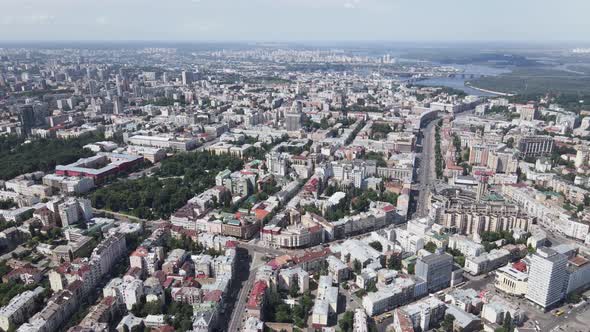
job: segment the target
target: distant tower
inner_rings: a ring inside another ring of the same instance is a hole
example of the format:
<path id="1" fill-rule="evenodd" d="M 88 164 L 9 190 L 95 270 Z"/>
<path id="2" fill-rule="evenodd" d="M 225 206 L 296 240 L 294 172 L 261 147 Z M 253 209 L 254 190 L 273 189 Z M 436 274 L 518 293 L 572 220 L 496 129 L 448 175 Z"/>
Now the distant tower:
<path id="1" fill-rule="evenodd" d="M 121 75 L 116 75 L 116 81 L 117 93 L 120 97 L 121 96 L 123 95 L 123 85 L 124 83 L 122 79 Z"/>
<path id="2" fill-rule="evenodd" d="M 191 72 L 183 71 L 182 74 L 182 84 L 185 85 L 191 85 L 193 81 L 193 73 Z"/>
<path id="3" fill-rule="evenodd" d="M 122 114 L 124 110 L 123 107 L 122 98 L 119 96 L 115 96 L 113 99 L 113 113 L 116 114 Z"/>
<path id="4" fill-rule="evenodd" d="M 23 105 L 19 107 L 19 119 L 23 128 L 23 131 L 25 135 L 29 135 L 31 133 L 31 129 L 34 125 L 35 123 L 35 119 L 33 107 L 32 105 Z"/>
<path id="5" fill-rule="evenodd" d="M 487 191 L 488 185 L 488 178 L 486 177 L 482 177 L 482 179 L 478 182 L 477 189 L 477 195 L 476 197 L 477 201 L 481 201 L 484 198 Z"/>
<path id="6" fill-rule="evenodd" d="M 292 106 L 291 110 L 285 114 L 285 126 L 288 131 L 297 131 L 301 129 L 302 121 L 302 105 L 301 101 L 295 101 Z"/>
<path id="7" fill-rule="evenodd" d="M 97 93 L 97 82 L 94 80 L 90 80 L 89 83 L 89 91 L 90 95 L 94 97 Z"/>
<path id="8" fill-rule="evenodd" d="M 99 69 L 97 72 L 98 79 L 101 81 L 104 81 L 105 75 L 105 71 L 103 69 Z"/>
<path id="9" fill-rule="evenodd" d="M 138 81 L 134 81 L 132 85 L 133 85 L 133 93 L 135 97 L 141 97 L 142 95 L 142 90 L 140 85 Z"/>

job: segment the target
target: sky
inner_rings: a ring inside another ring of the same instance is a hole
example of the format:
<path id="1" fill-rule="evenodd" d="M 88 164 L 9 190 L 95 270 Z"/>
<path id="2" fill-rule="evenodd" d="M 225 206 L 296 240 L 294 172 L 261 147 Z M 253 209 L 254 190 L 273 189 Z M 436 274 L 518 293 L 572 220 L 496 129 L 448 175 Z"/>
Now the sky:
<path id="1" fill-rule="evenodd" d="M 0 41 L 124 41 L 129 40 L 168 41 L 444 41 L 590 41 L 590 1 L 585 0 L 319 0 L 0 0 Z"/>

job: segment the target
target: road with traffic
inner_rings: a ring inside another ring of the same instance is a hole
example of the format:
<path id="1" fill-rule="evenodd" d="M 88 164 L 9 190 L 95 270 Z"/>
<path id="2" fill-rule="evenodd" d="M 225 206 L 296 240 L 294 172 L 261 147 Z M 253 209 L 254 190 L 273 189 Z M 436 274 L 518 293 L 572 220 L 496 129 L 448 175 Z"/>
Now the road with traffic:
<path id="1" fill-rule="evenodd" d="M 439 120 L 436 120 L 429 123 L 423 131 L 422 148 L 420 159 L 420 168 L 418 174 L 418 184 L 413 188 L 419 191 L 416 210 L 415 217 L 425 217 L 428 213 L 428 201 L 430 197 L 430 191 L 434 188 L 434 184 L 436 180 L 435 167 L 435 152 L 434 148 L 435 142 L 435 127 Z"/>

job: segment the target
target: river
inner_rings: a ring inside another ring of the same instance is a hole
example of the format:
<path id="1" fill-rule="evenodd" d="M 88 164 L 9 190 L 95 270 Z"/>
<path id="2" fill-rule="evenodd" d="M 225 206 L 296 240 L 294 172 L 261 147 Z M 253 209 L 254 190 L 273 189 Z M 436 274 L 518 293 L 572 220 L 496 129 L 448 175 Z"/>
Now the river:
<path id="1" fill-rule="evenodd" d="M 467 65 L 451 64 L 443 66 L 448 67 L 452 67 L 457 69 L 461 72 L 454 77 L 440 77 L 427 79 L 416 82 L 417 85 L 430 86 L 443 86 L 461 90 L 470 95 L 483 96 L 496 96 L 495 94 L 477 90 L 465 85 L 465 81 L 482 76 L 495 76 L 512 71 L 508 69 L 490 67 L 479 65 Z"/>

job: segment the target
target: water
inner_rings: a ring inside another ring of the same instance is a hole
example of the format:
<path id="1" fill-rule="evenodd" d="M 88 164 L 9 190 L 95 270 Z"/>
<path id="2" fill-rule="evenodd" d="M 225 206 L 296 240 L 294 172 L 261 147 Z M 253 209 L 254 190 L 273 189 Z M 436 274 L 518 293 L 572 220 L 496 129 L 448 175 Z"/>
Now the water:
<path id="1" fill-rule="evenodd" d="M 459 77 L 452 78 L 450 77 L 442 77 L 438 78 L 433 78 L 425 80 L 417 81 L 415 85 L 419 85 L 437 87 L 442 86 L 456 89 L 461 90 L 470 95 L 481 96 L 495 96 L 494 94 L 481 91 L 477 90 L 465 85 L 466 79 Z"/>
<path id="2" fill-rule="evenodd" d="M 477 90 L 465 85 L 466 81 L 482 76 L 495 76 L 512 71 L 508 69 L 496 68 L 478 65 L 464 65 L 453 64 L 444 66 L 448 67 L 452 67 L 462 71 L 454 77 L 440 77 L 423 80 L 416 82 L 417 85 L 432 86 L 443 86 L 456 89 L 461 90 L 470 95 L 483 96 L 497 96 L 494 94 Z M 465 77 L 461 76 L 465 74 Z"/>

